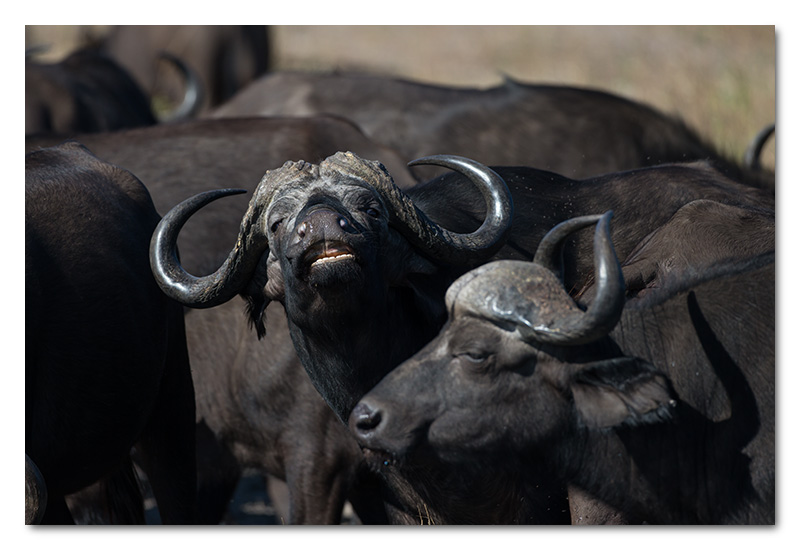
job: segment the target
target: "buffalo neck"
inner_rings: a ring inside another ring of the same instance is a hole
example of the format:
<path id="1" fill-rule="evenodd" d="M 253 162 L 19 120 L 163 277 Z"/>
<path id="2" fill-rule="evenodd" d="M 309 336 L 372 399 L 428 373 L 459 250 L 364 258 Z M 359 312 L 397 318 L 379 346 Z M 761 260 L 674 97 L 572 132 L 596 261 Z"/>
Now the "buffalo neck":
<path id="1" fill-rule="evenodd" d="M 739 297 L 756 294 L 759 288 L 773 281 L 774 265 L 761 266 L 758 262 L 739 273 L 694 285 L 691 290 L 669 294 L 669 300 L 645 299 L 643 305 L 630 304 L 610 337 L 619 354 L 644 358 L 668 376 L 679 397 L 671 418 L 657 423 L 630 423 L 599 431 L 579 426 L 554 455 L 553 467 L 560 467 L 567 480 L 630 515 L 652 523 L 774 523 L 774 512 L 769 512 L 769 499 L 774 497 L 774 480 L 769 474 L 774 463 L 774 441 L 771 437 L 774 412 L 767 404 L 774 393 L 774 356 L 753 356 L 747 351 L 774 337 L 773 311 L 754 302 L 745 304 Z M 751 322 L 751 331 L 740 331 L 733 340 L 723 323 L 741 323 L 744 318 Z"/>
<path id="2" fill-rule="evenodd" d="M 351 411 L 358 401 L 390 371 L 421 348 L 428 341 L 434 337 L 441 323 L 432 322 L 418 311 L 406 288 L 389 288 L 377 301 L 366 293 L 355 300 L 349 311 L 344 308 L 328 309 L 312 317 L 295 318 L 288 316 L 290 334 L 299 357 L 313 384 L 345 425 Z"/>

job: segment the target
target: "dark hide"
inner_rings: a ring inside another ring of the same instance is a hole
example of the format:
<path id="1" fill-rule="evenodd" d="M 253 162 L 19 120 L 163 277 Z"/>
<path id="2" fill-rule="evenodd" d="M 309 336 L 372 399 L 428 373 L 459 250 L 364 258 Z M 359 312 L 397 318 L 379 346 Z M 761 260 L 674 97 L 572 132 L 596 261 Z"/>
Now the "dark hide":
<path id="1" fill-rule="evenodd" d="M 355 121 L 370 137 L 395 149 L 409 159 L 435 154 L 452 154 L 474 159 L 488 165 L 533 166 L 579 179 L 622 170 L 667 163 L 709 159 L 729 177 L 774 191 L 774 173 L 764 170 L 750 170 L 726 159 L 702 140 L 680 120 L 665 115 L 645 105 L 596 90 L 556 86 L 528 85 L 508 80 L 503 85 L 489 89 L 449 88 L 372 75 L 291 73 L 287 72 L 263 76 L 213 113 L 214 117 L 336 114 Z M 421 167 L 418 172 L 424 181 L 437 174 L 432 167 Z"/>
<path id="2" fill-rule="evenodd" d="M 572 180 L 556 174 L 525 167 L 493 167 L 507 183 L 513 195 L 515 208 L 514 228 L 505 248 L 496 258 L 532 260 L 537 244 L 549 229 L 569 218 L 611 210 L 615 213 L 611 233 L 618 256 L 625 258 L 643 238 L 670 219 L 680 207 L 695 200 L 706 199 L 734 206 L 746 206 L 774 212 L 774 197 L 772 193 L 734 182 L 724 176 L 708 162 L 695 162 L 628 171 L 581 180 Z M 477 226 L 484 212 L 480 196 L 471 184 L 457 174 L 447 174 L 413 189 L 410 193 L 418 204 L 435 219 L 469 228 Z M 566 240 L 563 253 L 565 283 L 568 290 L 576 290 L 592 278 L 592 233 L 585 230 Z"/>
<path id="3" fill-rule="evenodd" d="M 252 310 L 258 315 L 266 297 L 284 303 L 294 345 L 314 385 L 344 422 L 359 399 L 391 370 L 433 338 L 445 321 L 444 294 L 448 285 L 471 266 L 438 265 L 435 258 L 424 258 L 379 215 L 372 218 L 368 213 L 369 194 L 360 187 L 311 178 L 306 188 L 298 185 L 279 193 L 272 204 L 281 205 L 264 213 L 267 226 L 273 228 L 266 271 L 270 281 L 261 293 L 249 296 L 256 302 Z M 704 163 L 655 167 L 578 181 L 530 168 L 495 168 L 508 184 L 514 199 L 514 220 L 509 240 L 495 258 L 530 258 L 546 230 L 569 217 L 612 209 L 616 212 L 613 239 L 619 253 L 628 254 L 640 240 L 669 219 L 680 206 L 702 197 L 734 204 L 775 205 L 771 194 L 731 181 Z M 391 487 L 387 499 L 397 512 L 392 519 L 399 523 L 419 523 L 421 511 L 434 523 L 559 522 L 560 505 L 547 510 L 533 494 L 521 499 L 500 490 L 495 496 L 498 500 L 481 500 L 479 487 L 515 486 L 516 479 L 473 479 L 471 471 L 456 470 L 431 460 L 419 472 L 383 473 Z M 481 198 L 473 185 L 460 175 L 449 175 L 406 191 L 416 205 L 430 217 L 451 230 L 468 233 L 480 224 L 484 211 Z M 295 259 L 303 255 L 290 247 L 303 223 L 319 226 L 336 238 L 337 247 L 344 241 L 359 250 L 359 260 L 318 272 L 318 279 L 307 278 Z M 578 234 L 569 242 L 564 255 L 568 288 L 581 288 L 591 277 L 591 254 L 587 260 L 583 251 L 591 249 L 591 237 Z M 346 231 L 337 231 L 338 224 L 312 220 L 321 205 L 347 218 Z M 551 486 L 540 492 L 555 501 L 562 499 L 563 487 Z M 469 510 L 451 505 L 460 499 Z M 362 233 L 351 239 L 351 227 Z"/>
<path id="4" fill-rule="evenodd" d="M 634 277 L 621 318 L 609 335 L 589 344 L 565 346 L 536 342 L 528 327 L 554 322 L 546 314 L 530 314 L 522 324 L 486 312 L 533 308 L 505 289 L 523 287 L 533 274 L 529 264 L 502 262 L 485 265 L 458 282 L 448 296 L 450 318 L 438 337 L 388 376 L 361 401 L 351 418 L 351 428 L 376 457 L 404 468 L 426 464 L 432 455 L 449 464 L 500 472 L 532 471 L 569 484 L 581 493 L 620 510 L 627 519 L 660 524 L 773 524 L 774 516 L 774 212 L 700 201 L 690 204 L 642 243 L 625 267 Z M 554 311 L 557 296 L 546 296 L 536 285 L 525 298 L 541 312 Z M 500 297 L 491 310 L 485 296 Z M 571 301 L 563 290 L 559 301 Z"/>
<path id="5" fill-rule="evenodd" d="M 424 263 L 392 229 L 382 235 L 369 235 L 384 248 L 372 253 L 383 278 L 368 277 L 348 288 L 347 299 L 335 301 L 337 296 L 291 275 L 294 269 L 283 259 L 286 239 L 292 239 L 291 231 L 280 229 L 273 242 L 278 250 L 271 250 L 280 266 L 286 297 L 277 297 L 292 304 L 287 310 L 290 329 L 300 357 L 318 388 L 344 421 L 359 398 L 390 370 L 432 338 L 446 319 L 443 300 L 447 285 L 471 267 Z M 539 241 L 550 227 L 568 218 L 608 210 L 616 212 L 611 236 L 618 254 L 626 256 L 640 240 L 668 220 L 685 203 L 702 198 L 728 203 L 773 208 L 774 200 L 770 194 L 730 181 L 704 163 L 664 166 L 614 174 L 581 181 L 569 180 L 558 175 L 529 168 L 494 168 L 507 182 L 514 200 L 514 220 L 510 236 L 502 250 L 492 259 L 531 259 Z M 407 192 L 417 206 L 433 219 L 451 229 L 467 232 L 478 226 L 485 210 L 476 188 L 460 175 L 452 174 L 412 188 Z M 578 289 L 592 279 L 592 236 L 583 231 L 568 240 L 564 250 L 564 276 L 567 289 Z M 300 214 L 306 203 L 297 198 L 294 213 L 283 223 L 289 227 L 300 222 Z M 327 195 L 335 202 L 343 192 L 330 185 Z M 384 258 L 400 259 L 383 265 Z"/>
<path id="6" fill-rule="evenodd" d="M 288 482 L 290 497 L 289 523 L 338 524 L 345 499 L 349 499 L 362 523 L 386 522 L 380 504 L 373 503 L 374 484 L 360 472 L 361 455 L 355 441 L 317 393 L 299 363 L 287 331 L 285 317 L 279 304 L 270 306 L 267 341 L 260 341 L 247 324 L 239 300 L 219 308 L 186 311 L 186 328 L 197 401 L 198 522 L 219 524 L 244 467 L 252 467 Z M 343 147 L 380 160 L 406 176 L 404 185 L 414 184 L 403 162 L 388 148 L 375 145 L 350 123 L 335 117 L 316 117 L 312 119 L 251 119 L 190 122 L 107 134 L 77 136 L 81 141 L 101 158 L 135 172 L 149 190 L 158 211 L 162 213 L 187 196 L 210 188 L 241 187 L 252 193 L 266 169 L 281 166 L 287 157 L 319 161 Z M 247 205 L 245 199 L 215 202 L 189 222 L 179 241 L 181 259 L 192 272 L 207 273 L 219 266 L 235 241 L 239 223 Z M 29 151 L 49 142 L 40 140 L 27 140 Z"/>
<path id="7" fill-rule="evenodd" d="M 134 445 L 138 448 L 165 523 L 193 524 L 195 516 L 194 400 L 181 307 L 164 296 L 151 276 L 148 258 L 149 239 L 159 219 L 145 187 L 130 173 L 98 160 L 78 144 L 71 143 L 26 155 L 25 238 L 26 301 L 25 338 L 26 371 L 25 398 L 26 453 L 38 466 L 47 484 L 48 504 L 42 523 L 72 523 L 63 497 L 111 475 L 124 466 Z"/>
<path id="8" fill-rule="evenodd" d="M 25 70 L 25 134 L 56 133 L 98 132 L 153 125 L 157 121 L 150 108 L 149 99 L 126 71 L 109 57 L 90 50 L 83 50 L 72 54 L 61 62 L 52 64 L 43 64 L 26 59 Z"/>

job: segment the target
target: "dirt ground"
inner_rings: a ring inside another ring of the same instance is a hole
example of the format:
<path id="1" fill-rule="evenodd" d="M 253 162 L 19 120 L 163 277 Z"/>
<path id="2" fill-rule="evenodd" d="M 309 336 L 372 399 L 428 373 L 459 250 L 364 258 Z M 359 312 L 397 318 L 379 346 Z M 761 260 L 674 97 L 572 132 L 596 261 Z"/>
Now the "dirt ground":
<path id="1" fill-rule="evenodd" d="M 651 105 L 681 117 L 722 152 L 740 159 L 750 139 L 766 125 L 775 121 L 776 38 L 774 26 L 580 27 L 514 26 L 277 26 L 269 28 L 274 70 L 357 70 L 404 77 L 430 83 L 459 86 L 487 87 L 499 84 L 505 75 L 529 83 L 553 83 L 600 88 Z M 286 511 L 272 502 L 283 500 L 284 488 L 273 483 L 273 500 L 264 491 L 264 480 L 251 472 L 243 479 L 232 502 L 226 524 L 283 524 Z M 27 26 L 26 47 L 49 44 L 44 59 L 57 60 L 88 39 L 101 35 L 108 28 L 101 26 Z M 772 140 L 762 156 L 765 166 L 775 166 L 775 146 Z M 152 522 L 159 521 L 152 507 L 147 519 Z M 353 522 L 351 514 L 343 522 Z"/>

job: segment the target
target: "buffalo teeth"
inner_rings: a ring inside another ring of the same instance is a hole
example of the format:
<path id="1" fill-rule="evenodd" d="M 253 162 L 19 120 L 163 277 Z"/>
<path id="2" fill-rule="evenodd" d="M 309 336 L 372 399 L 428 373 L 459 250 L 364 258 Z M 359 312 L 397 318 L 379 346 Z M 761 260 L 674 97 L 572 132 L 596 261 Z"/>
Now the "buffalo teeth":
<path id="1" fill-rule="evenodd" d="M 325 263 L 347 259 L 355 259 L 355 256 L 353 254 L 345 253 L 346 254 L 341 254 L 333 256 L 327 256 L 319 258 L 313 262 L 312 266 L 313 265 L 321 263 Z"/>

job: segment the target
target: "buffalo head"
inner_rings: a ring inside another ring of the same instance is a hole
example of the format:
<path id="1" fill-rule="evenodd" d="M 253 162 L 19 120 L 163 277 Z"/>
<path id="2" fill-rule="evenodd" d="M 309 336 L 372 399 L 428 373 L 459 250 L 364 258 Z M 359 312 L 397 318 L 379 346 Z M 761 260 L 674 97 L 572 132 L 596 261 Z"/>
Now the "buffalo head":
<path id="1" fill-rule="evenodd" d="M 237 242 L 222 266 L 212 275 L 196 277 L 187 273 L 179 263 L 175 245 L 178 232 L 191 214 L 212 200 L 239 191 L 225 190 L 207 192 L 184 201 L 165 216 L 153 236 L 150 261 L 157 280 L 167 295 L 190 307 L 213 307 L 241 294 L 246 298 L 251 318 L 260 336 L 264 334 L 263 312 L 272 299 L 284 304 L 295 348 L 318 389 L 344 421 L 357 400 L 387 372 L 433 336 L 426 315 L 441 302 L 441 285 L 425 278 L 445 266 L 474 266 L 492 256 L 503 244 L 511 225 L 512 204 L 509 190 L 502 179 L 490 169 L 471 160 L 449 156 L 427 157 L 411 164 L 439 164 L 462 173 L 483 191 L 487 215 L 478 230 L 462 233 L 449 230 L 432 221 L 394 182 L 382 164 L 362 159 L 351 153 L 338 153 L 315 165 L 301 161 L 288 163 L 264 175 L 243 218 Z"/>
<path id="2" fill-rule="evenodd" d="M 419 452 L 433 452 L 448 460 L 458 461 L 491 450 L 503 449 L 528 455 L 573 430 L 575 417 L 584 425 L 605 428 L 660 413 L 671 401 L 666 379 L 651 366 L 639 360 L 587 351 L 614 328 L 621 316 L 625 300 L 625 288 L 621 270 L 609 237 L 610 211 L 602 216 L 587 216 L 565 221 L 546 234 L 532 262 L 498 261 L 483 265 L 458 278 L 447 291 L 446 303 L 450 317 L 438 336 L 417 354 L 385 377 L 354 409 L 348 422 L 362 446 L 399 461 Z M 561 241 L 573 231 L 596 222 L 594 252 L 596 296 L 585 312 L 567 293 L 561 279 Z M 585 358 L 603 357 L 608 358 L 586 363 Z"/>

